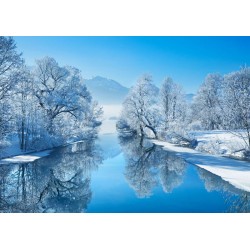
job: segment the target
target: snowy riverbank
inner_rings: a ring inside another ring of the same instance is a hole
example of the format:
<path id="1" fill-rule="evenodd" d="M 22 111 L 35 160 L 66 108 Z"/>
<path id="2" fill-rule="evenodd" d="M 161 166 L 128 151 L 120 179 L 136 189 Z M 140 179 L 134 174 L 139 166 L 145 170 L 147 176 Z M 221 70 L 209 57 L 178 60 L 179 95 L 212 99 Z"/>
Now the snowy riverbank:
<path id="1" fill-rule="evenodd" d="M 45 150 L 37 151 L 33 150 L 27 151 L 22 151 L 20 148 L 19 142 L 18 142 L 17 138 L 15 138 L 9 142 L 5 147 L 1 149 L 0 154 L 0 166 L 1 164 L 12 163 L 18 163 L 31 162 L 40 158 L 48 155 L 51 151 L 52 150 Z"/>
<path id="2" fill-rule="evenodd" d="M 243 139 L 246 135 L 246 133 L 233 131 L 231 132 L 224 130 L 214 130 L 210 131 L 195 131 L 190 133 L 193 135 L 198 142 L 198 145 L 195 149 L 198 151 L 215 155 L 235 157 L 236 158 L 243 159 L 244 157 L 244 149 L 246 146 L 246 144 Z M 247 138 L 244 139 L 247 140 Z"/>
<path id="3" fill-rule="evenodd" d="M 231 184 L 237 188 L 250 192 L 250 163 L 248 162 L 241 161 L 219 156 L 202 153 L 192 149 L 178 146 L 170 143 L 157 140 L 152 140 L 152 142 L 158 145 L 163 146 L 164 149 L 171 151 L 176 152 L 176 155 L 182 158 L 186 161 L 201 168 L 205 169 L 210 172 L 220 177 Z"/>
<path id="4" fill-rule="evenodd" d="M 0 153 L 0 164 L 12 163 L 29 162 L 39 159 L 39 158 L 47 156 L 54 149 L 39 151 L 33 151 L 23 152 L 20 148 L 18 140 L 18 138 L 10 138 L 12 139 L 9 144 L 4 147 Z M 103 120 L 100 131 L 99 135 L 116 133 L 116 123 L 121 111 L 121 105 L 103 105 L 103 109 L 104 113 Z"/>
<path id="5" fill-rule="evenodd" d="M 11 157 L 0 159 L 0 166 L 1 164 L 16 163 L 25 163 L 34 161 L 41 158 L 49 155 L 52 150 L 44 150 L 44 151 L 28 153 L 18 155 Z"/>

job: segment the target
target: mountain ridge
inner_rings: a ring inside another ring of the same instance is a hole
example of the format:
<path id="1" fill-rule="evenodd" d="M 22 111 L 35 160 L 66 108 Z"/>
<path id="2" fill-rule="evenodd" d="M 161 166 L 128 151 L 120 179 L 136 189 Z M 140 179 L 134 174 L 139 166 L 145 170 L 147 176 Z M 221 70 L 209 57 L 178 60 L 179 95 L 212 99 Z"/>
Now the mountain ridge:
<path id="1" fill-rule="evenodd" d="M 111 79 L 105 78 L 100 76 L 96 76 L 91 79 L 85 79 L 84 82 L 94 99 L 98 101 L 101 104 L 121 104 L 125 98 L 128 93 L 129 89 L 125 87 L 116 81 Z"/>

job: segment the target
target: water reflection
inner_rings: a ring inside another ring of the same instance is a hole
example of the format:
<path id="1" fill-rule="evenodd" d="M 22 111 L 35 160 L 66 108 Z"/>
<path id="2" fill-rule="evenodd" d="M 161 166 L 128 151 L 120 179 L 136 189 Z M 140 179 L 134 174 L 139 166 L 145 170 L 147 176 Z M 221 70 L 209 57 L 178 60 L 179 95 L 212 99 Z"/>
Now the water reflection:
<path id="1" fill-rule="evenodd" d="M 216 191 L 219 192 L 223 192 L 225 201 L 228 205 L 228 209 L 224 212 L 250 212 L 250 196 L 249 192 L 245 191 L 242 190 L 235 187 L 228 182 L 224 181 L 221 177 L 215 175 L 206 170 L 199 168 L 197 168 L 197 169 L 199 176 L 204 182 L 205 187 L 208 192 Z"/>
<path id="2" fill-rule="evenodd" d="M 56 149 L 50 156 L 42 158 L 31 163 L 0 165 L 0 212 L 124 212 L 250 212 L 250 200 L 249 193 L 236 188 L 221 178 L 205 170 L 186 163 L 185 161 L 177 157 L 172 153 L 164 150 L 146 140 L 143 141 L 139 138 L 126 139 L 121 137 L 118 144 L 116 135 L 107 135 L 102 137 L 98 144 L 95 140 L 76 143 L 69 146 Z"/>
<path id="3" fill-rule="evenodd" d="M 51 155 L 31 163 L 27 163 L 7 165 L 2 165 L 0 169 L 0 212 L 84 212 L 91 199 L 92 193 L 90 187 L 91 171 L 95 170 L 102 162 L 102 152 L 94 140 L 73 144 L 66 147 L 59 148 Z"/>
<path id="4" fill-rule="evenodd" d="M 250 197 L 248 192 L 239 189 L 233 186 L 229 183 L 225 181 L 220 177 L 198 167 L 190 166 L 195 170 L 197 177 L 195 177 L 195 175 L 190 176 L 190 173 L 187 173 L 188 165 L 185 161 L 177 157 L 172 153 L 164 150 L 160 147 L 153 144 L 146 140 L 144 140 L 142 144 L 140 138 L 120 138 L 120 144 L 122 148 L 126 162 L 125 171 L 125 177 L 130 187 L 134 190 L 137 197 L 140 198 L 148 198 L 154 195 L 154 188 L 160 186 L 164 192 L 170 194 L 174 197 L 173 191 L 184 184 L 186 185 L 186 189 L 181 189 L 184 197 L 184 195 L 192 195 L 192 191 L 189 191 L 190 185 L 184 183 L 193 180 L 198 190 L 206 189 L 207 196 L 211 192 L 211 197 L 220 197 L 223 201 L 225 209 L 224 212 L 250 212 Z M 209 205 L 213 212 L 216 207 L 216 198 L 212 199 L 213 203 Z M 197 176 L 203 184 L 198 187 L 198 183 Z M 198 194 L 194 194 L 198 200 L 200 198 Z M 185 204 L 183 204 L 183 210 L 185 211 Z M 222 194 L 219 196 L 215 194 Z M 203 210 L 202 206 L 200 209 Z"/>
<path id="5" fill-rule="evenodd" d="M 177 157 L 173 154 L 164 150 L 160 147 L 153 144 L 146 140 L 144 140 L 142 144 L 140 138 L 120 138 L 120 142 L 126 159 L 125 176 L 131 188 L 135 190 L 137 197 L 142 198 L 152 196 L 153 188 L 160 184 L 165 193 L 170 193 L 183 182 L 183 178 L 185 174 L 186 167 L 186 163 L 181 159 Z"/>

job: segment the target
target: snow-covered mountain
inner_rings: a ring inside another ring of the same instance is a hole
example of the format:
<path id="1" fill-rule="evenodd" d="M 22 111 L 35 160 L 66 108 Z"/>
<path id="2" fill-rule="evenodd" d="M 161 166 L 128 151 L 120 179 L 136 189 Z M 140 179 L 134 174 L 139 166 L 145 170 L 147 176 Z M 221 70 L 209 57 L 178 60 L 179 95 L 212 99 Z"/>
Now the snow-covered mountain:
<path id="1" fill-rule="evenodd" d="M 129 90 L 129 89 L 123 86 L 119 83 L 111 79 L 109 79 L 99 76 L 97 76 L 91 79 L 86 79 L 84 82 L 93 97 L 93 99 L 98 101 L 101 104 L 122 104 L 123 101 L 127 94 Z"/>

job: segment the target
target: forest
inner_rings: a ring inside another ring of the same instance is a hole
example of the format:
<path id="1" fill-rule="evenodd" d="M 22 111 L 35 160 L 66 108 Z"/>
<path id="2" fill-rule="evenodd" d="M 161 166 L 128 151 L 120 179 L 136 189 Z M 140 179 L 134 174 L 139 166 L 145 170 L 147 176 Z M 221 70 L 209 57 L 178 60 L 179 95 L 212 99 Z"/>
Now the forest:
<path id="1" fill-rule="evenodd" d="M 21 151 L 40 150 L 51 148 L 67 143 L 97 136 L 100 127 L 102 123 L 102 108 L 92 96 L 84 83 L 80 70 L 72 66 L 61 66 L 54 58 L 46 57 L 36 60 L 35 65 L 27 66 L 12 37 L 0 37 L 0 153 L 13 142 L 17 142 Z M 205 78 L 191 102 L 187 101 L 186 96 L 181 85 L 175 82 L 171 77 L 167 76 L 158 89 L 158 83 L 154 84 L 151 75 L 146 74 L 140 77 L 134 86 L 130 88 L 125 100 L 120 100 L 122 104 L 122 110 L 116 125 L 118 131 L 121 136 L 129 136 L 137 134 L 142 138 L 146 137 L 158 139 L 194 148 L 198 145 L 194 131 L 205 131 L 224 130 L 239 138 L 244 142 L 244 146 L 239 147 L 236 151 L 241 151 L 247 158 L 250 148 L 250 67 L 244 66 L 238 70 L 224 75 L 217 73 L 210 73 Z"/>
<path id="2" fill-rule="evenodd" d="M 121 135 L 126 136 L 137 134 L 143 137 L 148 137 L 162 140 L 193 148 L 197 146 L 195 131 L 207 131 L 222 130 L 237 137 L 243 142 L 244 146 L 240 150 L 244 152 L 244 155 L 248 156 L 250 147 L 250 68 L 245 66 L 236 71 L 229 73 L 223 76 L 217 73 L 211 73 L 206 76 L 203 82 L 194 96 L 192 102 L 188 102 L 185 94 L 181 85 L 175 83 L 171 77 L 166 77 L 159 90 L 153 83 L 152 75 L 143 75 L 131 89 L 124 102 L 121 116 L 117 124 L 117 128 Z"/>
<path id="3" fill-rule="evenodd" d="M 60 66 L 54 58 L 46 57 L 36 60 L 36 64 L 31 67 L 26 65 L 21 54 L 17 52 L 16 44 L 12 37 L 0 37 L 0 143 L 0 156 L 2 151 L 14 141 L 18 141 L 19 146 L 22 151 L 33 150 L 41 150 L 55 147 L 64 144 L 68 142 L 77 141 L 87 137 L 95 137 L 101 122 L 100 118 L 102 111 L 97 102 L 93 100 L 89 92 L 83 82 L 80 70 L 71 66 Z"/>

